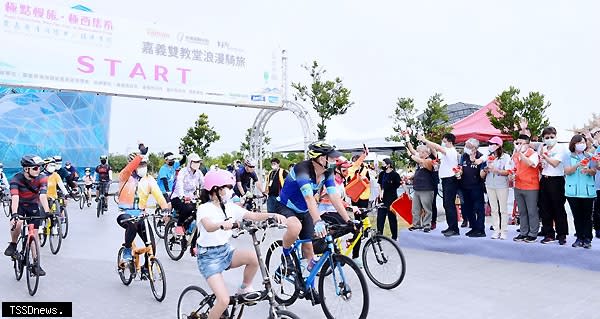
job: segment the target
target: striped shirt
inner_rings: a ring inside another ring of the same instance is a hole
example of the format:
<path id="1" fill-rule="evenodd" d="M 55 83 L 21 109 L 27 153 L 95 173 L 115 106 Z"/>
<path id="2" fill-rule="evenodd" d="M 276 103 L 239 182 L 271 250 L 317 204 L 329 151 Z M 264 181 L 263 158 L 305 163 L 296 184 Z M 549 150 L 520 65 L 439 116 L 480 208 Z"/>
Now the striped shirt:
<path id="1" fill-rule="evenodd" d="M 320 192 L 321 188 L 325 188 L 327 195 L 337 194 L 336 186 L 333 174 L 329 174 L 322 177 L 317 183 L 313 165 L 311 160 L 307 160 L 297 164 L 289 173 L 286 178 L 279 197 L 277 198 L 279 202 L 298 213 L 307 213 L 308 209 L 305 198 L 305 196 L 313 196 Z"/>
<path id="2" fill-rule="evenodd" d="M 11 195 L 19 195 L 19 206 L 25 206 L 40 205 L 39 195 L 47 193 L 47 176 L 41 174 L 33 180 L 27 180 L 23 173 L 18 173 L 10 180 L 10 191 Z"/>

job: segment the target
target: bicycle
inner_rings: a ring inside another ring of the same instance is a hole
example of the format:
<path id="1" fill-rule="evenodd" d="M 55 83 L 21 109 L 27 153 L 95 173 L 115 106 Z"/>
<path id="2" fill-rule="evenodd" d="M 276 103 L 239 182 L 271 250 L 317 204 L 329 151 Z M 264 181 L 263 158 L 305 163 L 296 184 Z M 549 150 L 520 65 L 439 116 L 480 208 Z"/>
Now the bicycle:
<path id="1" fill-rule="evenodd" d="M 152 230 L 147 219 L 151 215 L 141 214 L 140 215 L 125 219 L 124 222 L 136 222 L 143 221 L 144 227 L 147 235 L 147 239 L 144 247 L 137 248 L 134 241 L 131 248 L 134 260 L 129 262 L 123 261 L 123 254 L 125 249 L 124 244 L 120 249 L 117 256 L 117 271 L 122 282 L 126 286 L 130 285 L 134 278 L 139 275 L 141 280 L 148 280 L 154 297 L 157 301 L 162 302 L 166 295 L 166 275 L 163 267 L 158 258 L 154 255 L 155 247 Z M 140 258 L 142 255 L 145 259 L 144 266 L 140 266 Z M 136 210 L 127 210 L 131 212 L 136 211 L 142 214 L 142 211 Z"/>
<path id="2" fill-rule="evenodd" d="M 10 217 L 11 211 L 11 200 L 10 193 L 5 193 L 3 190 L 0 194 L 0 198 L 2 206 L 6 217 Z"/>
<path id="3" fill-rule="evenodd" d="M 196 210 L 184 221 L 184 225 L 189 224 L 184 235 L 177 235 L 175 231 L 177 226 L 176 222 L 178 218 L 171 218 L 169 222 L 165 225 L 164 238 L 165 248 L 169 257 L 173 260 L 177 261 L 181 259 L 187 249 L 189 244 L 191 244 L 193 237 L 197 230 L 197 225 L 195 220 L 196 216 Z M 179 249 L 176 249 L 178 245 Z"/>
<path id="4" fill-rule="evenodd" d="M 91 207 L 91 188 L 89 193 L 87 190 L 87 188 L 84 188 L 83 191 L 82 196 L 80 196 L 79 202 L 79 206 L 82 211 L 85 206 L 90 207 Z"/>
<path id="5" fill-rule="evenodd" d="M 67 209 L 66 199 L 64 197 L 60 197 L 57 199 L 58 203 L 58 207 L 60 214 L 59 220 L 62 225 L 61 226 L 62 232 L 61 232 L 63 240 L 67 237 L 69 229 L 69 219 Z"/>
<path id="6" fill-rule="evenodd" d="M 100 189 L 99 194 L 97 200 L 97 208 L 96 210 L 97 214 L 97 218 L 100 218 L 101 213 L 103 215 L 105 210 L 106 212 L 108 209 L 108 205 L 104 190 L 101 186 L 102 183 L 110 184 L 110 182 L 97 182 L 93 184 Z M 107 186 L 104 187 L 108 187 L 108 184 Z"/>
<path id="7" fill-rule="evenodd" d="M 237 294 L 230 297 L 229 303 L 231 311 L 227 309 L 221 318 L 225 318 L 232 319 L 236 317 L 241 318 L 245 307 L 255 305 L 259 302 L 264 301 L 269 301 L 269 318 L 273 319 L 278 318 L 283 319 L 287 318 L 294 319 L 299 318 L 298 316 L 289 311 L 280 309 L 276 302 L 274 297 L 272 284 L 264 261 L 260 249 L 260 245 L 264 240 L 267 228 L 285 228 L 275 221 L 270 219 L 269 220 L 260 222 L 244 222 L 238 225 L 240 230 L 237 234 L 233 235 L 234 239 L 245 233 L 250 234 L 252 238 L 256 255 L 259 262 L 259 266 L 263 279 L 264 290 L 240 295 Z M 209 294 L 203 289 L 197 286 L 189 286 L 184 289 L 179 298 L 177 312 L 178 318 L 207 318 L 208 313 L 214 304 L 216 298 L 214 294 Z M 263 238 L 259 242 L 257 239 L 257 232 L 264 229 Z"/>
<path id="8" fill-rule="evenodd" d="M 17 251 L 11 257 L 13 261 L 13 265 L 16 279 L 18 281 L 22 278 L 23 272 L 25 269 L 29 295 L 33 296 L 36 293 L 39 285 L 39 275 L 37 272 L 37 268 L 39 267 L 41 258 L 39 239 L 34 235 L 35 231 L 35 225 L 27 222 L 27 227 L 21 227 L 21 233 L 17 242 L 17 248 L 21 243 L 21 251 Z M 17 220 L 21 220 L 28 222 L 37 219 L 44 219 L 46 216 L 38 216 L 28 217 L 16 215 L 13 218 Z M 11 231 L 12 231 L 16 228 L 16 224 L 12 226 Z M 36 257 L 33 256 L 35 252 Z"/>
<path id="9" fill-rule="evenodd" d="M 44 247 L 46 242 L 49 237 L 50 249 L 52 254 L 56 255 L 59 251 L 61 247 L 63 237 L 62 234 L 62 223 L 60 222 L 57 209 L 59 209 L 56 204 L 57 200 L 53 200 L 50 206 L 51 210 L 46 216 L 42 224 L 38 233 L 40 247 Z"/>
<path id="10" fill-rule="evenodd" d="M 175 220 L 177 219 L 177 215 L 175 210 L 173 208 L 170 215 L 163 215 L 162 218 L 156 218 L 159 215 L 161 215 L 161 211 L 162 209 L 158 205 L 155 210 L 155 217 L 153 220 L 153 223 L 154 229 L 157 235 L 160 239 L 164 239 L 165 235 L 166 226 L 169 222 L 171 220 Z"/>
<path id="11" fill-rule="evenodd" d="M 346 248 L 342 248 L 342 238 L 335 238 L 337 248 L 343 255 L 351 257 L 353 249 L 358 243 L 366 239 L 362 249 L 362 260 L 365 273 L 374 284 L 383 289 L 393 289 L 402 283 L 406 272 L 406 265 L 405 258 L 400 248 L 396 242 L 389 238 L 377 233 L 373 228 L 368 213 L 376 210 L 383 206 L 379 205 L 368 209 L 359 209 L 362 214 L 359 222 L 360 229 L 355 239 L 346 241 Z M 380 275 L 375 274 L 374 268 L 381 265 L 382 270 Z M 383 247 L 389 247 L 386 251 Z M 384 280 L 389 279 L 389 281 Z"/>
<path id="12" fill-rule="evenodd" d="M 366 280 L 359 268 L 349 257 L 340 254 L 336 246 L 333 238 L 348 233 L 348 225 L 327 225 L 328 234 L 324 238 L 312 240 L 314 244 L 315 254 L 323 254 L 305 278 L 303 274 L 300 260 L 304 259 L 301 250 L 301 244 L 311 242 L 311 240 L 296 240 L 291 251 L 294 272 L 284 274 L 287 265 L 278 259 L 283 254 L 282 250 L 275 254 L 275 249 L 283 247 L 282 240 L 276 241 L 270 245 L 266 255 L 266 263 L 275 283 L 278 287 L 274 291 L 276 300 L 287 307 L 292 304 L 299 298 L 310 300 L 313 305 L 320 304 L 327 318 L 366 318 L 369 310 L 369 294 Z M 357 309 L 346 304 L 354 299 L 362 300 L 362 305 Z M 344 314 L 331 314 L 334 309 L 343 310 Z M 315 285 L 316 277 L 318 277 L 318 296 L 315 292 Z M 336 300 L 344 303 L 334 307 L 331 302 Z M 348 280 L 354 274 L 353 281 Z M 272 256 L 275 262 L 271 265 Z M 358 287 L 361 291 L 353 291 Z M 329 283 L 326 287 L 326 278 Z"/>

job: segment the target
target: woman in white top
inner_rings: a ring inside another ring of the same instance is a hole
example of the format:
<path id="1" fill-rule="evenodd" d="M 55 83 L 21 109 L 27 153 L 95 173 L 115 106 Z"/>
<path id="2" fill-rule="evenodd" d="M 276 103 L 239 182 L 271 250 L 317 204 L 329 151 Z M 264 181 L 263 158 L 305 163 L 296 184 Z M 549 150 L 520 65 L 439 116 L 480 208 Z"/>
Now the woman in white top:
<path id="1" fill-rule="evenodd" d="M 187 157 L 188 164 L 185 168 L 181 169 L 174 184 L 171 199 L 172 206 L 178 214 L 177 226 L 175 231 L 177 235 L 183 235 L 185 230 L 191 224 L 191 220 L 184 224 L 184 223 L 193 213 L 197 205 L 191 201 L 197 196 L 196 191 L 202 187 L 204 176 L 200 169 L 201 160 L 198 154 L 192 153 Z"/>
<path id="2" fill-rule="evenodd" d="M 199 271 L 206 279 L 216 298 L 215 303 L 209 313 L 208 319 L 216 319 L 221 317 L 230 302 L 229 293 L 222 272 L 229 269 L 245 266 L 242 284 L 237 294 L 252 292 L 251 283 L 258 269 L 258 261 L 254 251 L 231 248 L 229 243 L 235 223 L 244 219 L 259 221 L 269 218 L 276 218 L 279 223 L 284 223 L 285 219 L 282 215 L 273 214 L 253 213 L 231 203 L 227 203 L 227 199 L 231 197 L 235 183 L 234 175 L 225 170 L 208 171 L 204 179 L 204 184 L 200 197 L 202 203 L 197 210 L 198 231 L 197 250 L 197 259 Z"/>

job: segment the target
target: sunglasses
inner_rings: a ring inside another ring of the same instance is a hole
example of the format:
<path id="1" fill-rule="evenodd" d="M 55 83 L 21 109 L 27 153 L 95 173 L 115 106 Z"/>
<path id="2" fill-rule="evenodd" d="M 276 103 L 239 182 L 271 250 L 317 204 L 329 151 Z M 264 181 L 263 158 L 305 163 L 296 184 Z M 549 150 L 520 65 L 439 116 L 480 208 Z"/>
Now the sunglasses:
<path id="1" fill-rule="evenodd" d="M 255 166 L 246 166 L 249 168 L 255 168 Z"/>
<path id="2" fill-rule="evenodd" d="M 201 163 L 201 161 L 191 161 L 191 163 Z"/>
<path id="3" fill-rule="evenodd" d="M 37 166 L 33 166 L 35 167 L 31 167 L 30 169 L 36 171 L 40 170 L 41 167 Z"/>

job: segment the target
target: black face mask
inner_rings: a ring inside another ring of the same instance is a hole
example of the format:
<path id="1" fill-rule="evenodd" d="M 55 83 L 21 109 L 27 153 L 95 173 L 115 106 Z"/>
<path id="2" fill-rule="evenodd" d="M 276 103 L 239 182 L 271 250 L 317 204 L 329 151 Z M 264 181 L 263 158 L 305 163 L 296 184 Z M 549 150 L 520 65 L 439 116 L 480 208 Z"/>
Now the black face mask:
<path id="1" fill-rule="evenodd" d="M 168 162 L 167 163 L 168 166 L 173 166 L 174 165 L 174 161 L 170 161 Z"/>
<path id="2" fill-rule="evenodd" d="M 106 164 L 106 159 L 105 161 L 104 159 L 100 161 L 102 165 L 103 164 Z"/>

